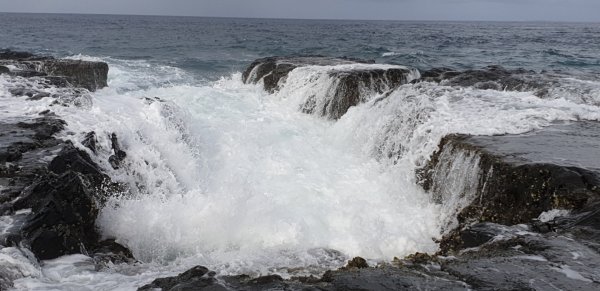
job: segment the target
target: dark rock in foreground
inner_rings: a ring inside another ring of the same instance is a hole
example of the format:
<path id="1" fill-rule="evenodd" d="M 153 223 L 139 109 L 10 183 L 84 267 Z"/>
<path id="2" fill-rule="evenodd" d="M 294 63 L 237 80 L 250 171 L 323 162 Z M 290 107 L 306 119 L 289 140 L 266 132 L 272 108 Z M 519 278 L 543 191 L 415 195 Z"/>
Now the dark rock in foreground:
<path id="1" fill-rule="evenodd" d="M 574 235 L 581 230 L 577 227 L 564 225 L 555 231 L 543 234 L 531 232 L 531 227 L 523 226 L 510 227 L 492 224 L 483 224 L 470 227 L 462 232 L 470 232 L 469 237 L 481 233 L 496 233 L 495 236 L 477 246 L 462 252 L 452 259 L 444 261 L 441 265 L 441 269 L 467 283 L 475 290 L 547 290 L 551 289 L 570 290 L 597 290 L 600 286 L 600 256 L 597 249 L 590 247 L 585 240 L 581 240 Z M 596 234 L 600 230 L 596 227 Z M 551 223 L 556 223 L 557 219 Z"/>
<path id="2" fill-rule="evenodd" d="M 536 224 L 514 226 L 510 227 L 491 223 L 484 223 L 471 226 L 461 231 L 465 237 L 472 237 L 468 248 L 449 256 L 416 254 L 403 259 L 396 259 L 390 264 L 386 264 L 375 267 L 353 267 L 354 262 L 362 262 L 361 258 L 352 259 L 347 266 L 333 271 L 328 271 L 320 278 L 312 277 L 296 277 L 286 280 L 276 275 L 253 278 L 246 276 L 229 276 L 214 278 L 214 274 L 206 268 L 198 266 L 175 277 L 160 278 L 138 290 L 150 290 L 154 288 L 162 290 L 551 290 L 598 290 L 600 286 L 600 255 L 598 245 L 598 235 L 600 231 L 598 211 L 594 213 L 586 212 L 584 218 L 573 216 L 555 219 L 544 223 L 552 225 L 556 229 L 544 233 L 534 232 Z M 592 227 L 588 224 L 590 220 L 596 220 Z"/>
<path id="3" fill-rule="evenodd" d="M 449 275 L 440 273 L 440 277 L 435 277 L 430 274 L 424 274 L 420 268 L 400 268 L 392 266 L 373 268 L 352 268 L 346 267 L 339 270 L 326 272 L 322 278 L 310 277 L 296 277 L 286 281 L 277 275 L 269 275 L 256 278 L 251 278 L 245 275 L 220 277 L 216 279 L 213 272 L 209 272 L 207 268 L 201 266 L 197 266 L 177 276 L 157 279 L 151 283 L 140 288 L 137 290 L 152 290 L 157 289 L 166 291 L 171 290 L 246 290 L 250 291 L 267 290 L 404 290 L 418 288 L 432 290 L 465 290 L 466 284 L 455 280 Z"/>
<path id="4" fill-rule="evenodd" d="M 200 289 L 208 287 L 211 287 L 211 290 L 228 290 L 216 284 L 216 280 L 214 277 L 214 273 L 210 274 L 208 269 L 202 266 L 197 266 L 175 277 L 159 278 L 155 280 L 151 283 L 140 288 L 137 290 L 152 290 L 156 289 L 167 290 L 189 290 Z M 221 288 L 214 288 L 219 287 Z"/>
<path id="5" fill-rule="evenodd" d="M 60 119 L 45 117 L 29 122 L 21 122 L 16 125 L 2 124 L 0 127 L 13 129 L 6 134 L 0 135 L 0 175 L 2 204 L 0 208 L 0 215 L 10 215 L 26 209 L 31 209 L 19 228 L 14 229 L 2 237 L 1 246 L 18 246 L 22 244 L 27 245 L 39 260 L 52 259 L 66 254 L 85 253 L 94 249 L 100 237 L 94 224 L 99 210 L 98 202 L 112 182 L 91 159 L 87 153 L 76 148 L 69 142 L 55 139 L 53 135 L 61 130 L 64 123 Z"/>
<path id="6" fill-rule="evenodd" d="M 69 85 L 73 87 L 79 87 L 94 91 L 107 86 L 108 65 L 103 62 L 96 62 L 73 60 L 55 59 L 51 57 L 39 57 L 29 53 L 5 50 L 0 52 L 0 73 L 5 73 L 25 77 L 45 77 L 52 81 L 54 85 L 58 85 L 63 84 L 63 87 Z M 11 65 L 19 69 L 13 71 L 8 70 L 7 65 Z"/>
<path id="7" fill-rule="evenodd" d="M 102 200 L 115 185 L 92 160 L 87 153 L 74 147 L 71 142 L 56 139 L 53 135 L 63 130 L 64 122 L 56 117 L 42 117 L 34 120 L 26 120 L 14 124 L 0 123 L 0 210 L 0 215 L 10 217 L 14 221 L 13 226 L 0 234 L 0 247 L 28 248 L 38 260 L 53 259 L 63 255 L 79 253 L 89 255 L 97 259 L 98 264 L 129 262 L 135 261 L 129 250 L 113 241 L 99 241 L 100 237 L 95 224 Z M 7 283 L 1 286 L 8 288 L 11 284 Z"/>
<path id="8" fill-rule="evenodd" d="M 99 266 L 115 263 L 127 263 L 135 261 L 130 251 L 113 240 L 101 241 L 95 222 L 102 202 L 111 191 L 118 188 L 86 152 L 75 147 L 72 142 L 55 138 L 56 134 L 64 130 L 66 123 L 49 110 L 44 110 L 36 117 L 18 117 L 0 121 L 0 215 L 8 218 L 12 223 L 0 233 L 0 248 L 11 248 L 34 261 L 52 259 L 69 254 L 84 254 L 92 256 Z M 17 84 L 25 83 L 32 86 L 9 88 L 9 92 L 24 102 L 46 97 L 61 99 L 63 92 L 72 93 L 87 90 L 71 86 L 86 86 L 91 90 L 105 86 L 107 68 L 106 64 L 74 61 L 65 61 L 18 52 L 0 51 L 0 63 L 9 64 L 20 69 L 8 72 L 16 78 L 33 78 L 28 82 L 13 82 Z M 25 275 L 0 265 L 0 289 L 10 288 L 13 281 Z M 40 76 L 52 83 L 57 78 L 64 80 L 69 89 L 64 91 L 53 89 L 53 95 L 46 91 L 53 85 L 39 80 Z M 94 135 L 87 137 L 89 146 L 96 147 Z M 126 154 L 120 147 L 118 153 L 121 162 Z M 48 75 L 61 75 L 56 77 Z"/>
<path id="9" fill-rule="evenodd" d="M 308 56 L 306 57 L 271 57 L 255 60 L 244 72 L 242 78 L 245 83 L 254 83 L 263 82 L 265 90 L 272 93 L 278 90 L 286 81 L 290 72 L 296 68 L 310 66 L 336 66 L 326 72 L 333 80 L 328 89 L 323 92 L 324 96 L 308 96 L 301 110 L 306 113 L 313 113 L 335 119 L 340 118 L 351 107 L 368 100 L 370 95 L 379 94 L 393 90 L 400 86 L 409 82 L 416 71 L 400 66 L 379 66 L 370 61 L 346 58 L 336 58 L 317 56 Z M 343 68 L 339 65 L 351 65 Z"/>

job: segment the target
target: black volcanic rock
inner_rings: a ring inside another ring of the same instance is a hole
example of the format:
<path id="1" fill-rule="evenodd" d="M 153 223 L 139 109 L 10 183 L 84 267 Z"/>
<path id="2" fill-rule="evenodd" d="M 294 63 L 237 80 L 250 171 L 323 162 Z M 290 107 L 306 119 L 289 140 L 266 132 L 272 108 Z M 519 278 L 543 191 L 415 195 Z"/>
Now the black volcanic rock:
<path id="1" fill-rule="evenodd" d="M 113 239 L 108 239 L 95 244 L 95 247 L 92 251 L 94 260 L 95 260 L 97 265 L 97 269 L 101 269 L 110 265 L 111 264 L 135 263 L 136 261 L 132 253 L 129 249 L 118 243 Z"/>
<path id="2" fill-rule="evenodd" d="M 97 140 L 96 133 L 93 131 L 87 133 L 81 143 L 87 148 L 90 149 L 95 155 L 97 152 Z"/>
<path id="3" fill-rule="evenodd" d="M 0 74 L 6 74 L 10 73 L 10 69 L 8 67 L 4 66 L 0 66 Z"/>
<path id="4" fill-rule="evenodd" d="M 114 132 L 111 135 L 111 146 L 114 152 L 114 155 L 109 156 L 109 162 L 114 169 L 117 169 L 121 166 L 121 162 L 125 159 L 127 155 L 125 151 L 121 150 L 120 144 L 119 144 L 117 136 Z"/>
<path id="5" fill-rule="evenodd" d="M 175 277 L 160 278 L 156 279 L 150 284 L 141 287 L 137 290 L 151 290 L 155 289 L 168 290 L 200 290 L 203 288 L 211 287 L 211 290 L 228 290 L 222 287 L 220 288 L 214 288 L 217 286 L 216 281 L 212 276 L 206 276 L 209 272 L 208 268 L 201 266 L 197 266 L 184 272 Z"/>
<path id="6" fill-rule="evenodd" d="M 364 258 L 358 257 L 356 257 L 351 260 L 349 260 L 347 264 L 344 268 L 349 269 L 358 269 L 367 268 L 369 267 L 367 262 Z"/>
<path id="7" fill-rule="evenodd" d="M 0 50 L 0 60 L 25 60 L 29 59 L 34 58 L 34 54 L 27 52 L 23 52 L 8 50 Z"/>
<path id="8" fill-rule="evenodd" d="M 437 191 L 442 191 L 446 182 L 461 177 L 460 171 L 469 170 L 452 167 L 453 159 L 461 154 L 475 156 L 479 158 L 476 166 L 479 172 L 473 187 L 468 193 L 452 193 L 468 200 L 466 206 L 458 211 L 459 228 L 480 222 L 491 222 L 509 225 L 529 222 L 543 212 L 555 209 L 568 209 L 578 213 L 600 201 L 600 152 L 597 141 L 600 136 L 600 127 L 597 122 L 582 121 L 565 124 L 557 124 L 525 135 L 481 136 L 451 135 L 446 137 L 441 141 L 438 152 L 434 154 L 430 162 L 419 174 L 423 187 L 437 195 Z M 455 232 L 447 236 L 442 245 L 443 249 L 459 249 L 465 247 Z M 443 169 L 455 168 L 451 173 Z"/>
<path id="9" fill-rule="evenodd" d="M 55 135 L 64 130 L 66 123 L 50 110 L 43 110 L 37 117 L 23 116 L 0 121 L 0 215 L 9 218 L 12 222 L 10 227 L 0 232 L 0 248 L 11 247 L 21 251 L 33 260 L 53 259 L 63 255 L 80 253 L 92 256 L 99 268 L 115 263 L 130 263 L 135 261 L 130 251 L 113 240 L 99 241 L 100 237 L 95 223 L 101 205 L 112 191 L 124 191 L 125 189 L 111 180 L 86 152 L 77 148 L 69 141 L 58 139 Z M 67 101 L 83 96 L 88 90 L 78 87 L 94 83 L 89 89 L 95 86 L 104 86 L 106 64 L 97 64 L 75 61 L 62 61 L 47 57 L 39 57 L 26 53 L 0 51 L 0 63 L 13 65 L 18 68 L 9 75 L 30 77 L 27 83 L 13 77 L 16 82 L 9 82 L 8 91 L 17 97 L 29 97 L 21 99 L 23 103 L 47 97 L 56 98 L 55 103 L 67 106 L 78 103 Z M 13 281 L 24 275 L 12 272 L 8 279 L 0 278 L 0 288 L 10 288 Z M 95 134 L 88 137 L 89 145 L 95 149 Z M 52 85 L 65 88 L 54 88 L 47 90 Z M 5 270 L 0 268 L 0 277 Z M 47 76 L 53 74 L 62 76 Z"/>
<path id="10" fill-rule="evenodd" d="M 278 88 L 278 82 L 286 77 L 289 72 L 296 68 L 306 66 L 330 66 L 346 64 L 354 64 L 358 63 L 367 64 L 373 64 L 374 61 L 349 58 L 338 58 L 319 56 L 298 56 L 296 57 L 268 57 L 256 60 L 248 66 L 248 68 L 242 73 L 242 79 L 244 83 L 256 83 L 266 77 L 264 86 L 266 91 L 273 92 Z"/>
<path id="11" fill-rule="evenodd" d="M 331 69 L 327 72 L 332 79 L 336 81 L 331 84 L 333 87 L 326 92 L 326 103 L 318 106 L 317 96 L 308 96 L 301 110 L 306 113 L 312 113 L 338 120 L 351 107 L 367 100 L 367 95 L 387 92 L 409 82 L 409 75 L 414 72 L 409 69 L 400 66 L 380 67 L 367 67 L 355 66 L 344 68 L 340 67 Z M 244 71 L 242 78 L 245 83 L 257 83 L 262 80 L 265 91 L 272 93 L 280 89 L 281 84 L 285 82 L 290 72 L 296 68 L 308 66 L 329 66 L 367 64 L 374 64 L 373 61 L 345 58 L 335 58 L 319 56 L 306 56 L 304 57 L 270 57 L 256 60 Z"/>
<path id="12" fill-rule="evenodd" d="M 39 260 L 52 259 L 66 254 L 83 253 L 97 242 L 99 236 L 95 228 L 95 219 L 99 211 L 95 201 L 93 192 L 90 188 L 90 182 L 83 175 L 70 171 L 55 178 L 46 180 L 37 185 L 35 191 L 40 191 L 34 194 L 42 199 L 38 201 L 31 201 L 37 204 L 34 209 L 35 215 L 25 225 L 26 238 L 32 251 Z"/>
<path id="13" fill-rule="evenodd" d="M 444 85 L 452 86 L 469 87 L 480 89 L 486 89 L 516 91 L 534 91 L 537 96 L 542 97 L 547 93 L 546 90 L 549 85 L 550 80 L 534 71 L 522 69 L 507 69 L 501 66 L 496 65 L 492 65 L 479 69 L 472 69 L 461 71 L 456 71 L 449 68 L 435 68 L 422 72 L 420 81 L 438 82 Z"/>
<path id="14" fill-rule="evenodd" d="M 103 88 L 107 86 L 107 76 L 109 68 L 107 64 L 103 62 L 95 62 L 72 60 L 56 60 L 52 61 L 48 61 L 42 62 L 42 71 L 51 76 L 65 77 L 72 86 L 85 88 L 92 91 Z"/>
<path id="15" fill-rule="evenodd" d="M 93 91 L 107 86 L 108 65 L 103 62 L 96 62 L 75 60 L 57 59 L 50 57 L 44 57 L 38 56 L 25 52 L 18 52 L 5 50 L 0 52 L 0 65 L 13 65 L 19 69 L 8 72 L 13 75 L 27 78 L 36 77 L 46 77 L 55 85 L 78 87 Z"/>
<path id="16" fill-rule="evenodd" d="M 132 259 L 130 252 L 116 243 L 98 243 L 99 237 L 95 224 L 101 202 L 108 191 L 115 187 L 108 176 L 93 162 L 87 153 L 74 147 L 72 143 L 55 139 L 53 135 L 63 129 L 65 122 L 49 115 L 32 121 L 13 124 L 0 124 L 0 128 L 6 129 L 8 134 L 0 134 L 0 159 L 10 162 L 9 166 L 0 166 L 0 186 L 3 186 L 1 196 L 7 199 L 1 199 L 0 214 L 7 215 L 25 209 L 31 209 L 30 214 L 23 218 L 19 227 L 12 228 L 9 233 L 0 235 L 0 244 L 8 246 L 24 245 L 29 247 L 38 259 L 52 259 L 63 255 L 77 253 L 92 254 L 97 251 L 101 253 L 100 257 L 105 261 L 123 262 Z M 54 158 L 47 162 L 49 156 Z"/>

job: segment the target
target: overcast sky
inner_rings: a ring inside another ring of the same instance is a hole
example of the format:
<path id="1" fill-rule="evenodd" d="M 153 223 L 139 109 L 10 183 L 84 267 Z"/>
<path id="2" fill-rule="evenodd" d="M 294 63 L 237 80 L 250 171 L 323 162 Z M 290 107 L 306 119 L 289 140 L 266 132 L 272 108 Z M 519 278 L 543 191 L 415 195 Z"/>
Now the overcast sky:
<path id="1" fill-rule="evenodd" d="M 0 12 L 77 13 L 128 14 L 206 16 L 277 18 L 341 19 L 377 19 L 400 20 L 515 20 L 586 21 L 600 22 L 600 0 L 0 0 Z"/>

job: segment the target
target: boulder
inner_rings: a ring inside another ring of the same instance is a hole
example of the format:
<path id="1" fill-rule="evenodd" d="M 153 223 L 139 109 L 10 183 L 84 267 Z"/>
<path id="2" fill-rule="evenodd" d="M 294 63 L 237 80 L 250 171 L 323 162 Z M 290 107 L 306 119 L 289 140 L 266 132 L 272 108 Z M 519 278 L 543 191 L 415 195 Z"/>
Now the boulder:
<path id="1" fill-rule="evenodd" d="M 356 257 L 351 260 L 349 260 L 347 264 L 344 268 L 349 269 L 357 269 L 368 268 L 369 266 L 367 262 L 364 258 L 358 257 Z"/>
<path id="2" fill-rule="evenodd" d="M 137 262 L 134 257 L 132 253 L 129 249 L 118 243 L 113 239 L 109 239 L 97 243 L 92 251 L 94 260 L 95 260 L 98 270 L 109 267 L 111 263 L 112 264 L 134 263 Z"/>

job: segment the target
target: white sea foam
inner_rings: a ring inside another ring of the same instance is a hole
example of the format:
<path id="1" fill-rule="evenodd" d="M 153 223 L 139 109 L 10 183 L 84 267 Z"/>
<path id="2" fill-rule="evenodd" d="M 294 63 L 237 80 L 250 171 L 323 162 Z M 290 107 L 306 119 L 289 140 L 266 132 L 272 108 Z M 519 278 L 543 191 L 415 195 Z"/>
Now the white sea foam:
<path id="1" fill-rule="evenodd" d="M 562 265 L 558 268 L 554 268 L 556 267 L 550 268 L 552 269 L 563 274 L 567 277 L 571 279 L 578 280 L 591 283 L 593 281 L 585 277 L 580 273 L 572 269 L 570 266 L 566 265 Z"/>
<path id="2" fill-rule="evenodd" d="M 222 274 L 258 274 L 275 273 L 284 275 L 316 273 L 342 265 L 349 256 L 361 256 L 378 261 L 417 252 L 434 252 L 437 248 L 432 238 L 439 237 L 443 220 L 453 209 L 441 207 L 416 185 L 414 171 L 425 163 L 443 136 L 450 133 L 494 134 L 523 132 L 547 125 L 555 120 L 600 119 L 600 110 L 596 106 L 574 103 L 565 99 L 543 100 L 526 93 L 450 88 L 428 83 L 403 86 L 387 97 L 374 95 L 365 103 L 353 108 L 336 123 L 299 112 L 302 97 L 324 89 L 294 82 L 307 82 L 311 79 L 288 77 L 286 87 L 304 91 L 283 90 L 275 95 L 264 93 L 259 85 L 243 85 L 239 73 L 212 83 L 191 82 L 191 78 L 179 69 L 168 67 L 157 68 L 144 62 L 107 59 L 110 63 L 109 87 L 92 94 L 94 103 L 89 108 L 53 107 L 68 123 L 68 130 L 62 133 L 65 138 L 80 140 L 84 132 L 94 130 L 98 134 L 100 150 L 96 161 L 116 180 L 130 184 L 132 191 L 112 198 L 100 214 L 98 224 L 104 235 L 125 243 L 144 264 L 136 266 L 115 266 L 105 272 L 95 272 L 85 256 L 66 257 L 44 264 L 41 275 L 15 281 L 18 288 L 80 287 L 85 284 L 94 289 L 134 288 L 156 277 L 171 275 L 197 264 L 204 265 Z M 113 170 L 107 163 L 110 152 L 109 135 L 116 132 L 128 155 L 123 169 Z M 43 99 L 31 103 L 38 110 L 49 104 Z M 148 102 L 144 97 L 158 97 L 162 101 Z"/>
<path id="3" fill-rule="evenodd" d="M 571 77 L 565 77 L 560 79 L 559 83 L 554 85 L 549 88 L 548 93 L 548 98 L 561 98 L 582 104 L 588 104 L 600 106 L 600 81 L 596 80 L 591 80 L 579 79 Z"/>
<path id="4" fill-rule="evenodd" d="M 296 107 L 301 111 L 314 113 L 331 117 L 336 109 L 334 99 L 339 90 L 343 90 L 340 87 L 341 78 L 335 73 L 359 70 L 384 70 L 399 69 L 407 71 L 406 77 L 403 83 L 407 83 L 420 77 L 420 74 L 418 70 L 396 65 L 376 64 L 355 64 L 348 64 L 329 66 L 308 66 L 296 68 L 290 72 L 286 78 L 280 80 L 280 88 L 275 97 L 284 100 L 288 103 L 291 108 Z M 358 85 L 359 97 L 359 103 L 366 102 L 379 94 L 395 89 L 394 84 L 387 79 L 387 74 L 380 80 L 370 80 L 366 82 L 360 81 Z"/>
<path id="5" fill-rule="evenodd" d="M 393 56 L 402 55 L 402 53 L 396 52 L 384 52 L 386 53 L 381 53 L 383 54 L 380 56 L 385 57 Z"/>
<path id="6" fill-rule="evenodd" d="M 554 209 L 547 211 L 540 214 L 538 218 L 541 222 L 548 222 L 554 220 L 555 218 L 568 215 L 570 212 L 569 210 L 561 209 Z"/>

